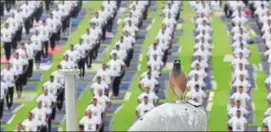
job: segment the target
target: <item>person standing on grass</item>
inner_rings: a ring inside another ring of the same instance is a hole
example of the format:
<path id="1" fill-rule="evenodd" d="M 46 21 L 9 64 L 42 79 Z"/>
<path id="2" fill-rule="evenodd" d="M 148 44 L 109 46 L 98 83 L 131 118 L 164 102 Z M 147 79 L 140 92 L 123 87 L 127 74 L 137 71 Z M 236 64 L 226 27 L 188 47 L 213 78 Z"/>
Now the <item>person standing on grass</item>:
<path id="1" fill-rule="evenodd" d="M 28 119 L 24 120 L 22 123 L 23 129 L 26 131 L 39 131 L 41 126 L 41 123 L 37 120 L 35 119 L 33 113 L 29 112 L 28 117 Z"/>
<path id="2" fill-rule="evenodd" d="M 57 82 L 61 85 L 57 92 L 57 100 L 56 105 L 59 111 L 62 109 L 64 100 L 65 89 L 64 84 L 65 86 L 64 82 L 65 84 L 64 80 L 64 76 L 61 72 L 62 68 L 61 65 L 56 66 L 59 68 L 50 75 L 53 76 L 55 78 L 56 82 Z"/>
<path id="3" fill-rule="evenodd" d="M 19 58 L 19 54 L 17 51 L 14 58 L 10 60 L 11 66 L 12 64 L 12 69 L 14 69 L 16 74 L 16 87 L 17 97 L 20 99 L 22 95 L 24 83 L 24 75 L 27 69 L 26 67 L 23 67 L 29 63 L 24 59 L 23 60 L 20 56 Z"/>
<path id="4" fill-rule="evenodd" d="M 84 117 L 83 116 L 79 123 L 79 125 L 80 123 L 79 128 L 81 132 L 94 131 L 100 132 L 101 130 L 101 120 L 98 120 L 94 115 L 93 117 L 93 113 L 90 109 L 89 111 L 87 111 Z"/>
<path id="5" fill-rule="evenodd" d="M 4 28 L 1 28 L 1 41 L 3 41 L 4 45 L 5 54 L 7 62 L 8 60 L 9 62 L 11 55 L 12 43 L 13 35 L 14 35 L 10 28 L 9 29 L 9 24 L 7 23 L 5 23 Z"/>
<path id="6" fill-rule="evenodd" d="M 150 102 L 148 96 L 144 96 L 143 102 L 138 105 L 136 109 L 136 114 L 138 119 L 139 118 L 141 117 L 149 111 L 154 108 L 154 105 L 151 103 Z"/>
<path id="7" fill-rule="evenodd" d="M 171 71 L 169 81 L 170 87 L 173 91 L 180 99 L 182 101 L 184 101 L 185 97 L 184 98 L 184 93 L 186 89 L 187 82 L 187 78 L 184 72 L 182 71 L 181 62 L 180 60 L 175 60 L 175 63 L 174 61 L 172 72 Z"/>
<path id="8" fill-rule="evenodd" d="M 42 48 L 42 39 L 40 34 L 39 36 L 40 32 L 37 30 L 36 30 L 34 35 L 32 35 L 30 40 L 31 40 L 32 43 L 34 43 L 35 49 L 34 47 L 35 51 L 35 60 L 36 68 L 39 69 L 40 67 L 41 60 Z"/>
<path id="9" fill-rule="evenodd" d="M 119 96 L 119 86 L 121 82 L 121 80 L 124 75 L 126 67 L 125 63 L 121 59 L 117 58 L 117 54 L 114 53 L 112 58 L 107 64 L 109 67 L 111 71 L 113 79 L 113 96 L 115 97 Z"/>
<path id="10" fill-rule="evenodd" d="M 97 131 L 101 131 L 102 129 L 102 123 L 103 125 L 102 117 L 103 109 L 101 105 L 99 104 L 98 103 L 98 99 L 94 97 L 92 100 L 92 103 L 89 105 L 88 106 L 86 110 L 87 111 L 92 111 L 92 115 L 98 122 L 97 127 Z"/>
<path id="11" fill-rule="evenodd" d="M 248 123 L 245 117 L 241 116 L 241 112 L 242 111 L 238 110 L 237 109 L 236 116 L 232 117 L 228 122 L 228 127 L 230 131 L 247 131 L 247 127 Z"/>
<path id="12" fill-rule="evenodd" d="M 43 58 L 47 58 L 48 56 L 49 39 L 49 24 L 48 26 L 45 20 L 44 21 L 43 19 L 42 24 L 43 25 L 39 26 L 39 30 L 42 42 L 42 52 Z"/>
<path id="13" fill-rule="evenodd" d="M 87 44 L 83 43 L 84 42 L 83 39 L 80 39 L 79 42 L 79 44 L 76 44 L 74 48 L 76 49 L 74 50 L 77 50 L 79 54 L 79 60 L 77 64 L 78 64 L 78 67 L 80 71 L 80 75 L 79 73 L 80 78 L 83 78 L 85 75 L 85 70 L 86 54 Z"/>
<path id="14" fill-rule="evenodd" d="M 26 52 L 27 54 L 28 63 L 27 74 L 28 72 L 27 76 L 28 78 L 32 77 L 33 71 L 33 67 L 34 69 L 33 64 L 34 66 L 34 60 L 33 62 L 34 58 L 35 55 L 34 52 L 35 49 L 34 44 L 29 41 L 30 42 L 25 43 Z"/>
<path id="15" fill-rule="evenodd" d="M 33 109 L 32 110 L 31 112 L 36 120 L 39 122 L 40 122 L 41 125 L 40 130 L 46 132 L 47 130 L 47 122 L 50 117 L 51 111 L 47 109 L 42 106 L 42 102 L 37 102 L 37 106 Z M 50 131 L 49 129 L 48 131 Z"/>
<path id="16" fill-rule="evenodd" d="M 6 83 L 7 89 L 6 101 L 7 107 L 10 111 L 10 107 L 11 108 L 13 104 L 13 100 L 14 90 L 16 78 L 15 78 L 16 76 L 15 71 L 11 68 L 11 64 L 9 62 L 7 65 L 7 68 L 1 71 L 1 74 L 2 80 Z"/>
<path id="17" fill-rule="evenodd" d="M 4 98 L 7 93 L 8 86 L 7 85 L 3 80 L 1 75 L 1 89 L 0 87 L 1 91 L 1 94 L 0 92 L 1 96 L 0 109 L 0 120 L 2 120 L 2 118 L 4 110 Z"/>

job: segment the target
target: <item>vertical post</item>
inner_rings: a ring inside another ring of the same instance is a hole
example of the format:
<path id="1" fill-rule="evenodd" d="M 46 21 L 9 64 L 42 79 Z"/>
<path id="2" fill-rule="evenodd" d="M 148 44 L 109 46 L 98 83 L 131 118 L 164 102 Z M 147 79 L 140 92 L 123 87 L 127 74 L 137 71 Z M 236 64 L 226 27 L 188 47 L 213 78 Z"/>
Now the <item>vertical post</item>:
<path id="1" fill-rule="evenodd" d="M 64 76 L 65 80 L 65 100 L 66 122 L 66 131 L 78 131 L 77 111 L 76 100 L 76 91 L 77 93 L 76 86 L 76 75 L 80 74 L 78 73 L 80 72 L 74 69 L 63 69 L 62 72 Z"/>

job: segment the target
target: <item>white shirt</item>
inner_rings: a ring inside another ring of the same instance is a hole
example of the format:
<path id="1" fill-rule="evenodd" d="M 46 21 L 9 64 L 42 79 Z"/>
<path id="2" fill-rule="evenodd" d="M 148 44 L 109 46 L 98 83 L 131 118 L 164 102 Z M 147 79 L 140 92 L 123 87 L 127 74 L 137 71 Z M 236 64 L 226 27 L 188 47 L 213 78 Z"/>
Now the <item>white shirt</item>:
<path id="1" fill-rule="evenodd" d="M 240 111 L 242 116 L 244 117 L 246 117 L 244 116 L 249 114 L 249 110 L 248 112 L 245 107 L 241 107 L 241 105 L 238 109 L 235 105 L 235 107 L 233 107 L 228 111 L 228 115 L 231 117 L 237 116 L 237 114 L 236 114 L 239 109 Z"/>
<path id="2" fill-rule="evenodd" d="M 112 72 L 108 69 L 105 70 L 101 69 L 99 70 L 98 71 L 95 76 L 94 79 L 95 80 L 98 76 L 101 77 L 102 80 L 108 84 L 112 83 L 111 82 L 111 80 L 110 76 L 111 78 L 111 73 L 109 72 Z"/>
<path id="3" fill-rule="evenodd" d="M 150 87 L 150 92 L 154 92 L 155 85 L 156 86 L 159 82 L 154 78 L 150 78 L 150 80 L 147 76 L 147 78 L 142 78 L 144 79 L 140 80 L 140 84 L 144 86 L 145 87 Z"/>
<path id="4" fill-rule="evenodd" d="M 202 90 L 196 91 L 197 90 L 192 90 L 188 92 L 187 95 L 188 98 L 192 99 L 201 104 L 203 104 L 205 99 L 207 98 L 207 94 Z"/>
<path id="5" fill-rule="evenodd" d="M 127 52 L 124 50 L 120 50 L 114 49 L 112 50 L 110 55 L 111 55 L 112 58 L 113 54 L 117 54 L 118 58 L 123 59 L 121 60 L 125 60 L 127 56 Z"/>
<path id="6" fill-rule="evenodd" d="M 93 97 L 97 99 L 98 103 L 101 107 L 102 111 L 104 112 L 109 102 L 111 102 L 111 100 L 105 95 L 101 95 L 103 96 L 96 95 L 98 96 Z"/>
<path id="7" fill-rule="evenodd" d="M 56 81 L 61 84 L 64 85 L 64 75 L 59 71 L 61 70 L 57 70 L 51 73 L 53 74 L 50 75 L 53 75 Z"/>
<path id="8" fill-rule="evenodd" d="M 60 63 L 61 67 L 64 69 L 73 69 L 75 67 L 75 63 L 68 60 L 66 61 L 67 60 L 62 60 Z"/>
<path id="9" fill-rule="evenodd" d="M 110 67 L 109 68 L 111 71 L 113 77 L 118 76 L 121 74 L 121 67 L 126 65 L 125 64 L 123 61 L 124 60 L 118 59 L 116 60 L 112 59 L 106 64 Z"/>
<path id="10" fill-rule="evenodd" d="M 239 118 L 235 116 L 231 118 L 228 122 L 228 125 L 229 123 L 232 127 L 232 131 L 245 131 L 247 123 L 247 120 L 243 117 L 242 116 Z"/>
<path id="11" fill-rule="evenodd" d="M 268 128 L 269 132 L 271 128 L 271 116 L 266 117 L 263 121 L 263 125 L 264 123 Z"/>
<path id="12" fill-rule="evenodd" d="M 233 99 L 235 103 L 237 100 L 240 100 L 241 106 L 246 108 L 248 106 L 246 105 L 250 105 L 246 103 L 249 103 L 247 102 L 251 100 L 251 97 L 245 92 L 241 93 L 237 92 L 233 94 L 230 98 L 231 99 Z"/>
<path id="13" fill-rule="evenodd" d="M 46 82 L 43 84 L 43 88 L 44 87 L 48 89 L 48 93 L 49 91 L 52 95 L 56 95 L 57 94 L 57 90 L 60 88 L 61 88 L 62 85 L 55 80 L 52 82 L 50 80 Z"/>
<path id="14" fill-rule="evenodd" d="M 42 108 L 35 107 L 31 112 L 34 116 L 36 120 L 40 122 L 42 125 L 46 125 L 47 124 L 46 117 L 48 115 L 52 113 L 46 108 L 44 108 L 40 107 Z"/>
<path id="15" fill-rule="evenodd" d="M 41 95 L 37 98 L 37 102 L 40 102 L 41 100 L 43 107 L 47 108 L 51 108 L 52 103 L 56 102 L 56 98 L 55 95 L 53 95 L 49 93 L 47 95 L 43 94 Z"/>
<path id="16" fill-rule="evenodd" d="M 92 115 L 97 118 L 97 119 L 100 123 L 101 119 L 101 115 L 103 111 L 103 110 L 102 106 L 97 103 L 96 107 L 94 104 L 87 105 L 89 106 L 86 108 L 86 111 L 92 111 Z"/>
<path id="17" fill-rule="evenodd" d="M 101 81 L 100 83 L 96 82 L 94 82 L 91 86 L 91 87 L 93 90 L 94 95 L 98 95 L 98 90 L 101 89 L 103 90 L 103 93 L 105 93 L 105 90 L 109 88 L 109 87 L 105 82 Z"/>
<path id="18" fill-rule="evenodd" d="M 37 131 L 39 126 L 41 125 L 39 121 L 38 121 L 33 118 L 31 121 L 28 119 L 24 120 L 22 123 L 23 127 L 24 125 L 25 131 Z"/>
<path id="19" fill-rule="evenodd" d="M 18 73 L 21 74 L 22 73 L 24 69 L 23 70 L 23 66 L 29 64 L 27 63 L 29 62 L 24 59 L 19 59 L 21 58 L 15 59 L 17 58 L 12 58 L 10 61 L 11 64 L 13 69 L 15 69 L 21 72 Z"/>
<path id="20" fill-rule="evenodd" d="M 12 41 L 13 33 L 10 28 L 6 29 L 8 28 L 1 28 L 1 41 L 6 42 L 11 42 Z"/>
<path id="21" fill-rule="evenodd" d="M 270 116 L 271 116 L 271 107 L 270 107 L 265 111 L 264 115 L 265 117 Z M 270 96 L 270 93 L 269 94 Z"/>
<path id="22" fill-rule="evenodd" d="M 271 75 L 269 75 L 265 80 L 265 84 L 270 85 L 271 85 Z"/>
<path id="23" fill-rule="evenodd" d="M 76 63 L 80 58 L 80 55 L 78 51 L 74 49 L 73 51 L 69 50 L 64 53 L 64 55 L 68 55 L 69 56 L 69 60 L 72 62 Z"/>
<path id="24" fill-rule="evenodd" d="M 101 124 L 99 123 L 101 122 L 98 122 L 97 118 L 92 116 L 92 118 L 87 117 L 89 116 L 85 116 L 80 120 L 79 124 L 84 126 L 84 131 L 97 131 L 97 125 Z"/>
<path id="25" fill-rule="evenodd" d="M 147 96 L 149 100 L 149 102 L 153 104 L 155 102 L 153 101 L 159 99 L 157 95 L 156 97 L 156 94 L 153 92 L 148 92 L 150 93 L 145 92 L 143 93 L 142 93 L 138 96 L 138 100 L 141 102 L 143 102 L 145 96 Z"/>
<path id="26" fill-rule="evenodd" d="M 147 63 L 149 67 L 150 65 L 152 69 L 160 70 L 163 66 L 164 64 L 162 60 L 157 58 L 156 60 L 155 60 L 151 58 L 148 62 L 149 63 Z"/>
<path id="27" fill-rule="evenodd" d="M 2 79 L 4 80 L 8 88 L 9 87 L 14 87 L 15 85 L 15 74 L 16 76 L 15 71 L 10 68 L 8 71 L 7 67 L 5 70 L 4 68 L 1 72 L 1 77 L 4 77 Z"/>
<path id="28" fill-rule="evenodd" d="M 4 99 L 4 95 L 6 90 L 7 90 L 8 87 L 6 83 L 2 81 L 1 82 L 1 99 Z"/>
<path id="29" fill-rule="evenodd" d="M 251 88 L 251 85 L 249 81 L 245 79 L 242 81 L 238 78 L 240 77 L 236 78 L 237 79 L 233 82 L 232 86 L 237 88 L 240 86 L 243 86 L 244 87 L 244 91 L 247 92 L 249 91 L 249 88 Z M 238 89 L 236 90 L 239 91 Z"/>
<path id="30" fill-rule="evenodd" d="M 201 68 L 202 69 L 198 70 L 195 69 L 189 72 L 188 77 L 191 78 L 195 76 L 196 73 L 199 77 L 199 78 L 204 79 L 206 76 L 207 78 L 207 73 Z"/>
<path id="31" fill-rule="evenodd" d="M 194 90 L 195 86 L 195 85 L 199 85 L 200 88 L 202 88 L 206 87 L 206 85 L 204 81 L 202 80 L 204 79 L 200 79 L 200 78 L 196 81 L 194 77 L 188 81 L 187 86 L 189 88 L 192 90 Z"/>
<path id="32" fill-rule="evenodd" d="M 151 103 L 146 104 L 143 102 L 141 103 L 137 106 L 136 111 L 138 111 L 141 118 L 146 112 L 144 111 L 149 111 L 154 108 L 154 105 Z"/>
<path id="33" fill-rule="evenodd" d="M 34 42 L 35 48 L 35 50 L 38 51 L 42 50 L 42 40 L 41 35 L 38 35 L 38 36 L 34 34 L 34 35 L 31 36 L 31 40 L 33 44 Z"/>

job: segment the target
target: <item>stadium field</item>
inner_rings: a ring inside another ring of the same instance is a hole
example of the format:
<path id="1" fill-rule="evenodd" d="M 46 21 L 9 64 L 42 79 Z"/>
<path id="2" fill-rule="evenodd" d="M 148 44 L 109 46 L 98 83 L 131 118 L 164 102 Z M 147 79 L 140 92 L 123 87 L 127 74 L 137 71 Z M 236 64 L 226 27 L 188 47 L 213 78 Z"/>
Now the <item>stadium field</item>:
<path id="1" fill-rule="evenodd" d="M 228 119 L 227 112 L 227 107 L 229 96 L 231 89 L 230 85 L 231 77 L 231 64 L 228 60 L 232 54 L 232 49 L 230 43 L 230 36 L 227 29 L 227 22 L 222 21 L 220 17 L 223 13 L 221 9 L 220 11 L 213 10 L 212 22 L 213 34 L 212 66 L 213 68 L 212 89 L 208 90 L 209 94 L 208 106 L 207 107 L 209 114 L 209 125 L 208 127 L 210 131 L 221 131 L 227 130 L 227 125 L 226 123 Z M 113 113 L 107 115 L 109 116 L 111 121 L 107 127 L 111 127 L 115 131 L 125 131 L 133 124 L 136 119 L 135 110 L 138 103 L 137 98 L 141 91 L 138 87 L 139 78 L 142 72 L 146 71 L 147 65 L 146 54 L 149 46 L 152 45 L 161 26 L 163 17 L 160 15 L 165 4 L 163 1 L 156 1 L 153 7 L 157 7 L 148 11 L 148 19 L 152 21 L 148 23 L 146 30 L 146 38 L 136 45 L 140 51 L 137 61 L 131 63 L 137 67 L 127 72 L 134 72 L 131 81 L 125 82 L 125 84 L 130 88 L 120 91 L 125 94 L 124 100 L 113 100 L 113 104 L 119 104 L 118 109 Z M 37 81 L 29 81 L 29 84 L 36 84 L 37 89 L 24 92 L 26 96 L 33 96 L 33 98 L 28 100 L 15 100 L 16 103 L 22 104 L 21 107 L 13 111 L 13 117 L 6 123 L 1 125 L 1 130 L 10 131 L 16 129 L 16 125 L 26 119 L 28 114 L 26 114 L 36 106 L 36 99 L 42 92 L 41 86 L 48 80 L 52 72 L 56 70 L 58 65 L 62 59 L 62 54 L 69 49 L 70 45 L 78 43 L 80 36 L 85 33 L 86 30 L 89 26 L 89 21 L 100 8 L 102 1 L 93 1 L 89 2 L 84 2 L 83 7 L 85 14 L 80 20 L 80 22 L 75 30 L 70 35 L 65 43 L 57 53 L 53 56 L 51 69 L 45 70 L 35 70 L 36 73 L 42 73 L 42 78 Z M 181 59 L 185 73 L 189 73 L 191 69 L 191 62 L 193 54 L 194 39 L 192 32 L 195 28 L 192 20 L 196 13 L 192 9 L 188 1 L 184 1 L 183 8 L 180 15 L 183 21 L 177 25 L 177 30 L 180 31 L 175 37 L 174 47 L 179 49 L 169 55 L 173 58 L 177 58 Z M 261 55 L 264 53 L 258 51 L 257 44 L 252 44 L 249 46 L 251 53 L 250 62 L 254 70 L 253 74 L 255 81 L 255 87 L 252 92 L 253 102 L 255 109 L 253 122 L 248 125 L 257 128 L 261 128 L 264 112 L 268 107 L 266 100 L 267 92 L 264 83 L 267 74 L 263 71 L 262 66 Z M 102 46 L 106 48 L 97 55 L 102 59 L 99 61 L 95 61 L 92 69 L 88 69 L 88 76 L 95 75 L 96 69 L 100 68 L 102 64 L 108 62 L 109 58 L 109 54 L 116 42 L 120 39 L 123 19 L 127 14 L 127 10 L 125 7 L 117 21 L 116 30 L 112 39 L 109 43 L 103 43 Z M 87 84 L 85 87 L 80 93 L 77 103 L 77 120 L 79 121 L 83 115 L 85 109 L 91 101 L 92 94 L 88 88 L 91 84 L 91 80 L 81 80 L 77 83 Z M 160 102 L 165 102 L 172 101 L 176 98 L 168 88 L 167 80 L 165 80 L 165 93 L 166 97 Z M 63 119 L 60 124 L 55 124 L 52 126 L 60 131 L 66 129 L 65 119 Z M 171 68 L 172 62 L 168 62 L 167 66 L 163 70 L 163 74 L 168 75 Z M 247 30 L 252 38 L 258 36 L 247 23 Z M 1 67 L 6 65 L 1 63 Z"/>

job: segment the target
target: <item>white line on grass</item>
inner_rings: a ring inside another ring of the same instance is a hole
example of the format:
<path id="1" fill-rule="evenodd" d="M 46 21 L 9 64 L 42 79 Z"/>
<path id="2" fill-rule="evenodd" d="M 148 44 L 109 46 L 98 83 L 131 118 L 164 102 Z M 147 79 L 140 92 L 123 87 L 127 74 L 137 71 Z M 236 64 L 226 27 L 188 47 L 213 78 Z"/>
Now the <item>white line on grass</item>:
<path id="1" fill-rule="evenodd" d="M 262 63 L 257 64 L 259 65 L 259 71 L 263 71 Z"/>
<path id="2" fill-rule="evenodd" d="M 258 127 L 257 130 L 259 132 L 261 131 L 261 127 Z"/>
<path id="3" fill-rule="evenodd" d="M 213 105 L 212 101 L 211 103 L 208 103 L 207 107 L 207 111 L 211 111 Z"/>
<path id="4" fill-rule="evenodd" d="M 120 24 L 122 20 L 123 19 L 118 19 L 117 24 Z"/>
<path id="5" fill-rule="evenodd" d="M 212 83 L 212 85 L 213 89 L 217 89 L 217 82 L 215 81 L 210 82 Z"/>
<path id="6" fill-rule="evenodd" d="M 178 50 L 178 53 L 181 53 L 182 49 L 181 45 Z"/>
<path id="7" fill-rule="evenodd" d="M 118 112 L 119 110 L 123 108 L 123 105 L 122 105 L 118 107 L 114 113 L 114 114 Z"/>
<path id="8" fill-rule="evenodd" d="M 8 120 L 7 124 L 11 124 L 12 120 L 15 118 L 16 114 L 13 114 L 9 121 Z"/>
<path id="9" fill-rule="evenodd" d="M 155 20 L 154 18 L 152 21 L 152 25 L 155 21 Z"/>
<path id="10" fill-rule="evenodd" d="M 215 94 L 214 92 L 210 92 L 208 100 L 210 102 L 214 101 L 213 100 L 213 98 Z"/>
<path id="11" fill-rule="evenodd" d="M 17 108 L 12 111 L 12 113 L 15 113 L 23 107 L 24 107 L 24 104 L 21 104 L 21 105 L 17 107 Z"/>
<path id="12" fill-rule="evenodd" d="M 63 131 L 63 129 L 64 128 L 60 127 L 59 126 L 58 131 Z"/>
<path id="13" fill-rule="evenodd" d="M 128 101 L 131 95 L 131 92 L 127 92 L 125 95 L 124 101 Z"/>
<path id="14" fill-rule="evenodd" d="M 141 64 L 140 63 L 137 67 L 137 69 L 139 72 L 141 68 Z"/>

